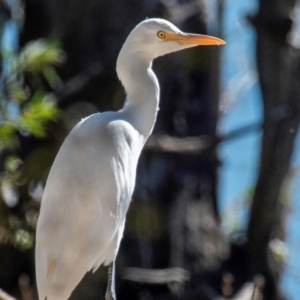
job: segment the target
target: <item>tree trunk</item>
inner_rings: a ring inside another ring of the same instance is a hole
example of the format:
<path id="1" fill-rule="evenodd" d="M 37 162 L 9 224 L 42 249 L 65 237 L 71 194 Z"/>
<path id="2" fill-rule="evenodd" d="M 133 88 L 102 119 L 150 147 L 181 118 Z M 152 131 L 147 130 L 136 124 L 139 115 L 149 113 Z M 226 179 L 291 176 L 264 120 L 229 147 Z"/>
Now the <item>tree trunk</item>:
<path id="1" fill-rule="evenodd" d="M 247 235 L 248 239 L 247 249 L 249 257 L 249 270 L 251 275 L 261 274 L 266 277 L 265 299 L 284 299 L 279 290 L 279 274 L 275 274 L 270 265 L 269 242 L 275 237 L 274 228 L 281 217 L 280 202 L 280 193 L 282 185 L 288 170 L 300 119 L 300 92 L 299 88 L 300 72 L 299 52 L 295 53 L 287 41 L 287 37 L 291 30 L 292 24 L 290 17 L 292 11 L 295 7 L 296 1 L 277 0 L 276 3 L 266 0 L 260 0 L 259 13 L 251 20 L 257 32 L 257 63 L 263 101 L 264 113 L 264 127 L 262 141 L 259 173 L 253 198 Z"/>

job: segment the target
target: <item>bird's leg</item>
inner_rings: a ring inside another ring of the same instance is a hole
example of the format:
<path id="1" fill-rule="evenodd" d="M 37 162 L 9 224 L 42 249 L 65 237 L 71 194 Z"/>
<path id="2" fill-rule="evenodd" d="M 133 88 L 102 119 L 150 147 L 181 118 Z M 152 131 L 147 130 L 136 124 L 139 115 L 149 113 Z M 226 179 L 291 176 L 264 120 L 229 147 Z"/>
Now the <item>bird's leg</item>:
<path id="1" fill-rule="evenodd" d="M 115 261 L 114 261 L 108 265 L 108 281 L 107 288 L 106 292 L 105 297 L 106 300 L 116 300 L 115 287 Z"/>

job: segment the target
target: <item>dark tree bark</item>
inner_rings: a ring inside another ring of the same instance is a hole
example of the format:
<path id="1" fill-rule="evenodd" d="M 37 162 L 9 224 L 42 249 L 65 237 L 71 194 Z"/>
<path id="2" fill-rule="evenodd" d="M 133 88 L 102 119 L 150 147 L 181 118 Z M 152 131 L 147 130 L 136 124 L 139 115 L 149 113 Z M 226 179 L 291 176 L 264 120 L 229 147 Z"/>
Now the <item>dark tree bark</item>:
<path id="1" fill-rule="evenodd" d="M 249 267 L 250 275 L 261 274 L 266 277 L 265 299 L 284 299 L 279 290 L 279 274 L 274 273 L 271 266 L 268 247 L 272 238 L 276 237 L 275 228 L 281 217 L 280 200 L 280 192 L 289 168 L 291 156 L 300 120 L 300 91 L 299 87 L 300 73 L 300 60 L 299 51 L 294 50 L 288 43 L 287 39 L 292 27 L 291 12 L 295 7 L 296 1 L 279 0 L 271 2 L 267 0 L 260 0 L 258 15 L 251 19 L 257 33 L 257 49 L 256 53 L 258 70 L 263 100 L 265 126 L 263 132 L 261 154 L 261 160 L 258 178 L 253 198 L 247 235 L 248 239 L 247 249 L 249 257 Z M 274 119 L 280 120 L 274 123 Z"/>

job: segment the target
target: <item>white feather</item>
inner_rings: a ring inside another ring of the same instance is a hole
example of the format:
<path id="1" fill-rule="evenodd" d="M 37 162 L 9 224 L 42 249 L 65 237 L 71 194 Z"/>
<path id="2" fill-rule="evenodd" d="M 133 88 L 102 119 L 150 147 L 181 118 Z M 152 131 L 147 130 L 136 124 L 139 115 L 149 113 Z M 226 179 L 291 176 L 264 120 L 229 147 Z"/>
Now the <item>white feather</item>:
<path id="1" fill-rule="evenodd" d="M 102 264 L 106 265 L 115 260 L 123 233 L 126 215 L 134 189 L 137 163 L 143 146 L 152 131 L 157 115 L 159 99 L 159 86 L 156 77 L 151 68 L 152 60 L 158 56 L 193 46 L 191 44 L 183 45 L 174 41 L 164 42 L 157 36 L 157 32 L 161 30 L 167 31 L 171 34 L 181 34 L 180 30 L 167 21 L 159 19 L 149 19 L 139 24 L 130 34 L 122 48 L 117 61 L 117 74 L 123 85 L 127 94 L 125 106 L 121 111 L 95 114 L 81 121 L 71 132 L 64 142 L 52 166 L 43 195 L 40 214 L 37 226 L 36 243 L 36 271 L 39 300 L 66 300 L 88 270 L 95 270 Z"/>

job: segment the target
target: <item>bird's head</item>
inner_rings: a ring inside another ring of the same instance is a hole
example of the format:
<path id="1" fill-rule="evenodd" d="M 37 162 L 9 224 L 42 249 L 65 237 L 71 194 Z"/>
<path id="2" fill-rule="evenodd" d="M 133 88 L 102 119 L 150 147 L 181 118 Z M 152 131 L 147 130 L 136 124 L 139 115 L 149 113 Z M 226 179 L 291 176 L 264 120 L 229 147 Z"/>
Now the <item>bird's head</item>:
<path id="1" fill-rule="evenodd" d="M 210 36 L 197 34 L 184 33 L 171 23 L 162 19 L 155 18 L 153 19 L 147 19 L 139 24 L 132 30 L 123 47 L 124 49 L 130 50 L 131 54 L 138 54 L 144 56 L 150 61 L 159 56 L 165 55 L 165 54 L 196 46 L 201 45 L 221 45 L 226 43 L 218 38 Z"/>

